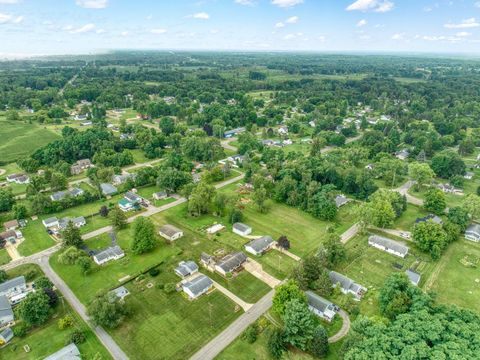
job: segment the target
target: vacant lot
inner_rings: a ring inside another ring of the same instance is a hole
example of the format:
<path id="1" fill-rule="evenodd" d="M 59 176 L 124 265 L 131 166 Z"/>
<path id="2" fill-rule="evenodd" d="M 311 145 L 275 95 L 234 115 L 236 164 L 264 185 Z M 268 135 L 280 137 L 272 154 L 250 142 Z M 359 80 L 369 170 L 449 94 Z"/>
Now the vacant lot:
<path id="1" fill-rule="evenodd" d="M 48 248 L 55 245 L 55 241 L 49 236 L 40 219 L 35 221 L 29 220 L 29 221 L 26 227 L 21 229 L 22 232 L 25 239 L 18 247 L 18 250 L 22 256 L 28 256 Z"/>
<path id="2" fill-rule="evenodd" d="M 31 124 L 21 121 L 15 122 L 7 121 L 4 116 L 0 115 L 0 154 L 2 154 L 2 162 L 13 162 L 22 157 L 30 154 L 37 149 L 59 138 L 57 134 L 36 124 Z"/>
<path id="3" fill-rule="evenodd" d="M 480 313 L 480 303 L 479 299 L 480 295 L 480 244 L 467 241 L 462 239 L 450 245 L 445 253 L 440 260 L 431 277 L 427 282 L 426 286 L 426 290 L 432 290 L 436 292 L 438 296 L 438 301 L 446 303 L 452 303 L 462 307 L 471 309 Z"/>

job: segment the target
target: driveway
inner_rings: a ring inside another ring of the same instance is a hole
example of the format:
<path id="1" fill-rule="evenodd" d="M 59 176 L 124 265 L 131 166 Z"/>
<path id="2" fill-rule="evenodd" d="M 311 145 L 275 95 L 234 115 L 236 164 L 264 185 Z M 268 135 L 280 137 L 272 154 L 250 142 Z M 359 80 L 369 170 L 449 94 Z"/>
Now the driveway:
<path id="1" fill-rule="evenodd" d="M 272 288 L 274 288 L 279 285 L 281 281 L 272 276 L 263 270 L 263 269 L 262 265 L 253 259 L 251 258 L 247 258 L 247 260 L 244 264 L 243 266 L 245 270 L 251 274 L 265 283 Z"/>
<path id="2" fill-rule="evenodd" d="M 423 206 L 423 200 L 409 194 L 409 192 L 410 188 L 415 184 L 415 182 L 410 180 L 403 184 L 399 187 L 393 190 L 398 192 L 401 194 L 406 196 L 407 202 L 418 206 Z"/>
<path id="3" fill-rule="evenodd" d="M 222 293 L 233 301 L 240 306 L 241 306 L 244 311 L 248 311 L 253 305 L 244 301 L 227 289 L 216 282 L 212 280 L 214 285 L 216 289 Z"/>
<path id="4" fill-rule="evenodd" d="M 360 228 L 359 224 L 355 224 L 353 225 L 343 233 L 341 234 L 340 239 L 343 244 L 347 243 L 350 239 L 354 237 L 359 232 Z"/>
<path id="5" fill-rule="evenodd" d="M 329 343 L 333 343 L 337 342 L 343 338 L 347 335 L 350 329 L 351 323 L 348 315 L 344 310 L 339 310 L 338 315 L 343 319 L 343 323 L 341 328 L 338 333 L 337 333 L 329 338 L 328 341 Z"/>

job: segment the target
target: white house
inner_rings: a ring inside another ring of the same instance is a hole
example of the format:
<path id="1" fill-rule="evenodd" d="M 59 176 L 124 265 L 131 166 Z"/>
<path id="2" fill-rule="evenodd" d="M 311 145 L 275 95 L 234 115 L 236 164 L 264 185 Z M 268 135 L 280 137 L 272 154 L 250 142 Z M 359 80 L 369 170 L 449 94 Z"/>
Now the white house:
<path id="1" fill-rule="evenodd" d="M 236 252 L 238 253 L 229 254 L 222 258 L 214 267 L 217 272 L 224 276 L 240 268 L 247 259 L 247 258 L 243 252 Z"/>
<path id="2" fill-rule="evenodd" d="M 7 182 L 12 182 L 18 184 L 28 184 L 29 182 L 29 177 L 25 174 L 17 173 L 19 174 L 12 174 L 7 176 L 6 178 Z"/>
<path id="3" fill-rule="evenodd" d="M 21 276 L 8 280 L 0 284 L 0 296 L 5 296 L 9 301 L 13 305 L 18 303 L 25 298 L 32 289 L 28 289 L 24 276 Z"/>
<path id="4" fill-rule="evenodd" d="M 205 275 L 201 274 L 200 275 L 189 281 L 182 284 L 182 289 L 188 296 L 192 300 L 196 299 L 206 293 L 214 286 L 213 281 Z"/>
<path id="5" fill-rule="evenodd" d="M 371 246 L 399 257 L 404 258 L 407 256 L 409 249 L 408 247 L 400 243 L 390 239 L 376 235 L 371 235 L 368 239 L 368 244 Z"/>
<path id="6" fill-rule="evenodd" d="M 170 241 L 174 241 L 180 238 L 184 235 L 183 231 L 172 225 L 167 224 L 167 225 L 162 226 L 159 230 L 159 234 L 164 238 Z"/>
<path id="7" fill-rule="evenodd" d="M 177 265 L 179 266 L 175 269 L 175 273 L 179 276 L 183 278 L 190 276 L 198 272 L 199 269 L 197 264 L 193 261 L 182 261 Z"/>
<path id="8" fill-rule="evenodd" d="M 162 191 L 161 192 L 157 192 L 153 194 L 153 199 L 156 200 L 162 200 L 167 198 L 168 196 L 168 194 L 166 192 Z"/>
<path id="9" fill-rule="evenodd" d="M 356 283 L 351 279 L 341 274 L 334 271 L 329 271 L 329 277 L 333 287 L 339 286 L 342 293 L 347 294 L 352 294 L 355 298 L 355 300 L 360 300 L 364 293 L 367 292 L 367 289 L 359 284 Z"/>
<path id="10" fill-rule="evenodd" d="M 232 231 L 236 234 L 240 235 L 241 236 L 247 236 L 251 234 L 252 232 L 252 228 L 246 224 L 237 222 L 238 223 L 234 223 L 232 227 Z"/>
<path id="11" fill-rule="evenodd" d="M 470 224 L 467 228 L 465 232 L 465 239 L 476 242 L 480 242 L 480 225 L 478 224 Z"/>
<path id="12" fill-rule="evenodd" d="M 70 344 L 66 346 L 58 351 L 43 359 L 46 360 L 81 360 L 81 356 L 80 352 L 78 348 L 74 343 L 70 343 Z"/>
<path id="13" fill-rule="evenodd" d="M 125 256 L 125 254 L 121 248 L 117 245 L 106 248 L 93 256 L 93 259 L 97 265 L 101 265 L 108 262 L 112 260 L 117 260 Z"/>
<path id="14" fill-rule="evenodd" d="M 330 302 L 322 297 L 316 294 L 311 291 L 307 291 L 306 293 L 308 304 L 309 309 L 315 314 L 325 320 L 331 322 L 336 314 L 334 304 Z"/>
<path id="15" fill-rule="evenodd" d="M 54 217 L 50 217 L 52 218 L 49 218 L 42 220 L 42 224 L 43 224 L 45 228 L 57 227 L 59 226 L 59 222 L 58 218 Z"/>
<path id="16" fill-rule="evenodd" d="M 262 236 L 261 238 L 255 239 L 251 241 L 245 245 L 245 250 L 250 253 L 256 256 L 260 255 L 264 253 L 274 246 L 275 242 L 270 236 Z"/>
<path id="17" fill-rule="evenodd" d="M 225 227 L 223 224 L 215 224 L 206 229 L 207 234 L 214 234 L 226 228 Z"/>

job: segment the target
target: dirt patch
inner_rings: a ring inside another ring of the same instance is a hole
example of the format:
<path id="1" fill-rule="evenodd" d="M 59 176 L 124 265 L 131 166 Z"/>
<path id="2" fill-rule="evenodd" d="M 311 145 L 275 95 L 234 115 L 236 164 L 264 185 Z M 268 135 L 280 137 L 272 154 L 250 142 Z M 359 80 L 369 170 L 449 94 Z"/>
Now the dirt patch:
<path id="1" fill-rule="evenodd" d="M 6 170 L 4 169 L 0 169 L 0 176 L 5 174 L 6 172 Z"/>

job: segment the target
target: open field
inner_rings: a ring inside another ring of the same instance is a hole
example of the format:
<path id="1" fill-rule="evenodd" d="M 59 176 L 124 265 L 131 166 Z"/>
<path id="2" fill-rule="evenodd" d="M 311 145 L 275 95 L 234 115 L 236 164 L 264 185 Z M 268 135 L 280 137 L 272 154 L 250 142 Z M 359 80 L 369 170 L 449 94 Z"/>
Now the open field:
<path id="1" fill-rule="evenodd" d="M 23 256 L 28 256 L 48 248 L 55 245 L 55 241 L 50 237 L 43 225 L 40 219 L 35 221 L 29 220 L 29 221 L 26 227 L 21 229 L 22 232 L 25 239 L 18 247 L 19 253 Z"/>
<path id="2" fill-rule="evenodd" d="M 261 256 L 255 258 L 256 261 L 262 264 L 263 270 L 270 274 L 276 278 L 282 280 L 290 275 L 294 267 L 298 265 L 297 261 L 279 251 L 275 250 L 272 250 Z"/>
<path id="3" fill-rule="evenodd" d="M 411 231 L 413 226 L 415 225 L 415 219 L 423 217 L 430 214 L 421 207 L 411 204 L 407 204 L 407 208 L 399 218 L 395 220 L 393 228 L 407 231 Z"/>
<path id="4" fill-rule="evenodd" d="M 437 293 L 437 298 L 439 302 L 450 303 L 473 310 L 480 313 L 480 303 L 478 300 L 480 296 L 480 244 L 461 239 L 456 242 L 451 244 L 439 261 L 431 277 L 428 281 L 426 290 L 432 290 Z"/>
<path id="5" fill-rule="evenodd" d="M 30 154 L 37 149 L 48 143 L 53 141 L 59 138 L 57 134 L 34 123 L 31 124 L 20 121 L 16 122 L 8 121 L 0 113 L 0 154 L 2 154 L 1 162 L 12 162 L 22 157 Z"/>
<path id="6" fill-rule="evenodd" d="M 31 329 L 24 338 L 15 337 L 8 346 L 0 350 L 0 358 L 3 360 L 22 360 L 41 359 L 59 350 L 66 345 L 66 341 L 69 335 L 74 329 L 78 329 L 84 332 L 86 339 L 85 343 L 78 345 L 83 359 L 92 359 L 96 354 L 100 355 L 103 360 L 112 359 L 107 351 L 101 344 L 93 332 L 88 326 L 71 308 L 59 293 L 59 301 L 53 311 L 50 319 L 44 325 Z M 25 265 L 8 272 L 10 277 L 27 274 L 33 270 L 36 274 L 35 278 L 44 275 L 36 265 Z M 63 330 L 59 329 L 57 323 L 59 319 L 67 314 L 73 317 L 74 321 L 74 326 Z M 27 354 L 22 347 L 27 344 L 31 350 Z"/>
<path id="7" fill-rule="evenodd" d="M 226 279 L 220 275 L 215 273 L 211 273 L 205 270 L 202 270 L 205 274 L 233 293 L 237 295 L 243 300 L 252 304 L 258 301 L 272 289 L 270 287 L 246 271 L 242 271 L 235 277 L 230 279 Z"/>
<path id="8" fill-rule="evenodd" d="M 0 249 L 0 265 L 3 265 L 9 262 L 10 262 L 11 259 L 6 250 L 7 249 Z"/>

